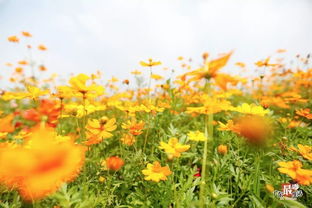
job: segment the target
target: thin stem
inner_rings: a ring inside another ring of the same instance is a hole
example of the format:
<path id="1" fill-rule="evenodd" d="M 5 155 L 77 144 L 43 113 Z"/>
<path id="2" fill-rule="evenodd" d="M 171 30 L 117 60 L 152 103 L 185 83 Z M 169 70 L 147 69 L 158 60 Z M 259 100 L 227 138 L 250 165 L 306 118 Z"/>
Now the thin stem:
<path id="1" fill-rule="evenodd" d="M 206 175 L 206 166 L 208 150 L 207 148 L 208 146 L 208 139 L 206 139 L 204 142 L 204 151 L 203 158 L 201 175 L 200 192 L 200 206 L 201 208 L 205 207 L 206 201 L 206 181 L 205 183 Z M 205 134 L 206 138 L 208 138 L 208 119 L 206 114 L 205 119 Z"/>

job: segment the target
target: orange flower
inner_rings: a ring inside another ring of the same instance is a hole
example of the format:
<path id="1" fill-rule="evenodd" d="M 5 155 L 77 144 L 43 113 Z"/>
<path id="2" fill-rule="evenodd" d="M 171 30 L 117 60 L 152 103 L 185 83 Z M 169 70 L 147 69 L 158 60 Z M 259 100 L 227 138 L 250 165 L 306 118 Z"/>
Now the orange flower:
<path id="1" fill-rule="evenodd" d="M 40 65 L 39 68 L 40 71 L 46 71 L 47 69 L 44 65 Z"/>
<path id="2" fill-rule="evenodd" d="M 222 154 L 223 155 L 227 154 L 228 150 L 227 146 L 225 145 L 219 145 L 217 149 L 218 153 Z"/>
<path id="3" fill-rule="evenodd" d="M 121 169 L 124 164 L 124 161 L 120 158 L 117 156 L 113 156 L 108 158 L 107 158 L 105 162 L 106 166 L 109 170 L 117 171 Z"/>
<path id="4" fill-rule="evenodd" d="M 38 46 L 38 49 L 42 51 L 46 51 L 47 49 L 45 45 L 41 44 Z"/>
<path id="5" fill-rule="evenodd" d="M 44 198 L 46 196 L 54 192 L 65 182 L 73 180 L 78 174 L 84 162 L 84 158 L 85 148 L 79 145 L 74 144 L 72 140 L 64 140 L 60 141 L 56 140 L 56 133 L 51 129 L 43 128 L 45 129 L 35 129 L 27 140 L 30 141 L 26 144 L 21 146 L 13 146 L 8 144 L 0 147 L 1 151 L 0 152 L 0 182 L 11 188 L 17 188 L 23 199 L 30 201 Z M 15 163 L 11 163 L 14 159 Z"/>
<path id="6" fill-rule="evenodd" d="M 236 125 L 238 134 L 246 138 L 248 142 L 252 143 L 253 144 L 260 144 L 264 143 L 269 134 L 270 130 L 270 127 L 268 122 L 265 118 L 258 116 L 248 116 L 241 117 L 238 121 L 235 125 Z"/>
<path id="7" fill-rule="evenodd" d="M 298 145 L 298 149 L 296 149 L 296 148 L 292 146 L 291 148 L 290 146 L 290 150 L 297 152 L 301 154 L 303 158 L 307 159 L 311 161 L 312 159 L 312 147 L 307 145 L 298 144 L 297 147 Z"/>
<path id="8" fill-rule="evenodd" d="M 15 70 L 15 72 L 20 74 L 23 73 L 23 68 L 21 67 L 16 67 Z"/>
<path id="9" fill-rule="evenodd" d="M 224 123 L 219 122 L 220 125 L 219 130 L 227 131 L 231 131 L 237 134 L 246 138 L 248 142 L 252 143 L 253 144 L 260 144 L 264 143 L 269 134 L 271 129 L 268 120 L 265 118 L 261 116 L 252 115 L 248 115 L 238 119 L 235 123 L 231 120 L 229 120 L 227 124 L 222 124 Z"/>
<path id="10" fill-rule="evenodd" d="M 204 56 L 204 66 L 198 69 L 191 72 L 186 73 L 185 75 L 187 75 L 194 76 L 189 80 L 192 81 L 196 81 L 200 80 L 204 78 L 208 79 L 216 77 L 219 70 L 225 66 L 231 56 L 233 52 L 230 52 L 216 59 L 209 61 L 208 60 L 208 56 Z"/>
<path id="11" fill-rule="evenodd" d="M 9 133 L 14 131 L 14 127 L 12 123 L 13 119 L 14 119 L 14 115 L 12 114 L 9 115 L 5 117 L 0 119 L 0 132 L 4 133 L 8 132 Z"/>
<path id="12" fill-rule="evenodd" d="M 60 114 L 60 107 L 56 101 L 44 99 L 45 100 L 41 100 L 40 103 L 39 107 L 36 109 L 35 108 L 26 110 L 22 113 L 23 118 L 36 122 L 44 121 L 45 122 L 51 127 L 56 127 L 57 120 Z"/>
<path id="13" fill-rule="evenodd" d="M 9 38 L 8 36 L 8 41 L 18 43 L 19 42 L 19 38 L 16 36 L 10 36 Z"/>
<path id="14" fill-rule="evenodd" d="M 277 164 L 281 167 L 277 169 L 279 170 L 279 172 L 289 175 L 290 177 L 294 179 L 296 176 L 296 171 L 302 167 L 302 163 L 300 161 L 296 160 L 288 162 L 280 162 Z"/>
<path id="15" fill-rule="evenodd" d="M 134 118 L 133 120 L 129 120 L 125 123 L 122 124 L 122 128 L 124 129 L 128 129 L 131 134 L 135 136 L 142 134 L 143 133 L 142 129 L 143 130 L 145 123 L 143 121 L 137 122 Z"/>
<path id="16" fill-rule="evenodd" d="M 22 35 L 26 37 L 32 37 L 32 36 L 29 32 L 23 31 L 22 30 Z"/>
<path id="17" fill-rule="evenodd" d="M 124 79 L 122 83 L 128 85 L 130 84 L 128 83 L 130 83 L 128 79 L 125 80 Z"/>
<path id="18" fill-rule="evenodd" d="M 306 118 L 310 120 L 311 118 L 312 120 L 312 113 L 310 113 L 310 109 L 298 109 L 300 110 L 296 110 L 296 114 Z"/>
<path id="19" fill-rule="evenodd" d="M 286 174 L 299 183 L 299 184 L 304 185 L 310 185 L 312 182 L 312 170 L 310 170 L 302 169 L 302 164 L 300 161 L 296 160 L 288 162 L 279 162 L 278 165 L 282 167 L 278 168 L 279 172 Z"/>
<path id="20" fill-rule="evenodd" d="M 27 65 L 29 63 L 25 60 L 22 60 L 18 62 L 18 64 L 23 65 Z"/>

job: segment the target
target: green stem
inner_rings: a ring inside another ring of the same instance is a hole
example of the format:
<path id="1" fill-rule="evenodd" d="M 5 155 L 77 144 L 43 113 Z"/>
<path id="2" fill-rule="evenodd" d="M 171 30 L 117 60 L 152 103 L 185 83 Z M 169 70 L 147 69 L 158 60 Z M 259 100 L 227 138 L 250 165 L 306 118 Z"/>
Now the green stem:
<path id="1" fill-rule="evenodd" d="M 206 166 L 208 150 L 208 139 L 206 139 L 204 142 L 204 150 L 202 166 L 201 176 L 200 191 L 200 198 L 199 196 L 200 202 L 200 206 L 201 208 L 205 207 L 206 201 L 206 181 L 205 183 L 206 175 Z M 206 115 L 205 120 L 205 134 L 206 138 L 208 138 L 208 120 Z"/>

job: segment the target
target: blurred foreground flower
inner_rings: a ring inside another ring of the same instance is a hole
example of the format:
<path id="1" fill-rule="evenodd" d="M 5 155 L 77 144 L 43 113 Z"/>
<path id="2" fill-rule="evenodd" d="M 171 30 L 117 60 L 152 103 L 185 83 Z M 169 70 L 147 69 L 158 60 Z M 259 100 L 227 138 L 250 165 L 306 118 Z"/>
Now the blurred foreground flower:
<path id="1" fill-rule="evenodd" d="M 155 161 L 153 164 L 149 163 L 147 164 L 147 168 L 143 170 L 142 171 L 142 172 L 145 176 L 144 180 L 151 180 L 157 182 L 158 182 L 161 180 L 167 180 L 167 176 L 171 175 L 172 173 L 169 168 L 168 166 L 162 167 L 158 161 Z"/>
<path id="2" fill-rule="evenodd" d="M 78 174 L 83 164 L 85 155 L 85 147 L 75 144 L 71 139 L 59 139 L 60 136 L 56 136 L 55 132 L 51 129 L 47 128 L 35 129 L 26 140 L 25 145 L 15 146 L 9 144 L 9 143 L 1 145 L 0 150 L 0 182 L 8 187 L 17 189 L 24 200 L 31 201 L 43 198 L 54 192 L 64 183 L 73 180 Z"/>
<path id="3" fill-rule="evenodd" d="M 272 128 L 268 119 L 264 117 L 260 116 L 252 115 L 247 115 L 239 118 L 234 122 L 230 119 L 227 124 L 224 124 L 220 122 L 220 126 L 219 130 L 231 131 L 245 138 L 251 144 L 257 145 L 264 144 L 266 141 L 271 132 Z"/>

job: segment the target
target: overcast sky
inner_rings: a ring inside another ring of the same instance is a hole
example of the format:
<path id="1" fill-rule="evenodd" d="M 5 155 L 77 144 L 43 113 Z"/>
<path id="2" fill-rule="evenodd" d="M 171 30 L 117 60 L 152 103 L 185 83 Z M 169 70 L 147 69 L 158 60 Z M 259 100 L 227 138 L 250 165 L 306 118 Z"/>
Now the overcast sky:
<path id="1" fill-rule="evenodd" d="M 138 62 L 151 57 L 163 62 L 164 66 L 175 67 L 177 56 L 191 57 L 200 60 L 201 54 L 206 51 L 213 55 L 234 49 L 236 54 L 231 58 L 235 61 L 241 61 L 252 63 L 271 54 L 279 48 L 287 49 L 291 55 L 299 53 L 305 54 L 312 51 L 312 0 L 165 0 L 0 0 L 0 75 L 7 69 L 2 67 L 4 62 L 12 62 L 22 59 L 25 53 L 19 46 L 7 42 L 7 36 L 17 34 L 21 31 L 28 31 L 32 33 L 34 44 L 41 43 L 45 44 L 49 49 L 44 56 L 36 57 L 45 63 L 51 72 L 56 72 L 65 76 L 71 72 L 94 72 L 98 69 L 103 70 L 103 75 L 109 78 L 114 75 L 125 79 L 133 69 L 140 69 Z"/>

